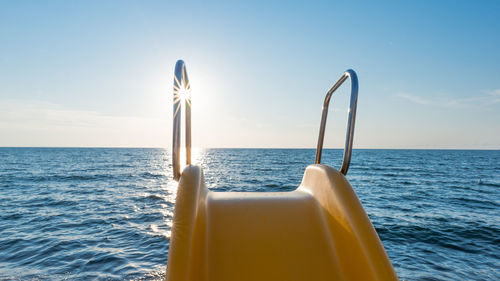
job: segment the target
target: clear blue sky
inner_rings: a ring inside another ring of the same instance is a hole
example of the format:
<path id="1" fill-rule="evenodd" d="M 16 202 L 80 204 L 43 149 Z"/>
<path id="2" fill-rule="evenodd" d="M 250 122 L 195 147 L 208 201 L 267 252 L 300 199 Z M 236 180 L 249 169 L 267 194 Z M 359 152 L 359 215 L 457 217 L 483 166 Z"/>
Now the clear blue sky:
<path id="1" fill-rule="evenodd" d="M 500 1 L 302 1 L 189 2 L 145 1 L 1 1 L 0 6 L 0 146 L 96 146 L 169 147 L 171 143 L 171 101 L 174 63 L 178 59 L 186 60 L 193 91 L 193 145 L 200 147 L 315 147 L 324 95 L 345 69 L 352 68 L 358 72 L 360 89 L 355 139 L 355 148 L 500 148 Z M 331 110 L 325 143 L 327 147 L 343 147 L 348 91 L 347 85 L 335 96 Z"/>

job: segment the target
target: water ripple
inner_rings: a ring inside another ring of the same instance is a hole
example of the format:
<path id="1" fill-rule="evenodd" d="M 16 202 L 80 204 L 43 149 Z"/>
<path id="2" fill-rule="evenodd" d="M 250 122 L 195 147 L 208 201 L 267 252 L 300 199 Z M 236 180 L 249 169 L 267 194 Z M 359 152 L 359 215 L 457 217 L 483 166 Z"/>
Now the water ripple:
<path id="1" fill-rule="evenodd" d="M 0 148 L 0 276 L 0 280 L 164 280 L 175 197 L 175 185 L 172 181 L 169 151 L 158 149 Z M 377 231 L 400 278 L 406 280 L 500 280 L 500 151 L 378 150 L 354 150 L 348 177 Z M 209 149 L 193 154 L 204 170 L 207 186 L 215 191 L 289 191 L 295 189 L 301 181 L 304 170 L 314 160 L 314 150 L 304 149 Z M 324 150 L 322 162 L 338 168 L 342 158 L 342 150 Z"/>

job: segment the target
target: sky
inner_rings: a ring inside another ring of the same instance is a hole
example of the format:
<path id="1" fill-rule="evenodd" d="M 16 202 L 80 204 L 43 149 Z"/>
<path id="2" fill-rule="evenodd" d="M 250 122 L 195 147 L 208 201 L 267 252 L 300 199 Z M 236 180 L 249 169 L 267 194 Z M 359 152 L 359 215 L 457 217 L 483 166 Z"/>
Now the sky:
<path id="1" fill-rule="evenodd" d="M 226 1 L 1 1 L 0 6 L 0 146 L 137 147 L 171 147 L 173 70 L 176 60 L 183 59 L 186 63 L 192 90 L 192 132 L 194 147 L 239 147 L 314 148 L 317 142 L 323 100 L 327 91 L 346 69 L 353 68 L 359 76 L 359 97 L 354 144 L 354 148 L 479 149 L 500 149 L 500 1 Z M 340 148 L 344 145 L 350 85 L 348 81 L 334 96 L 330 108 L 324 147 Z"/>

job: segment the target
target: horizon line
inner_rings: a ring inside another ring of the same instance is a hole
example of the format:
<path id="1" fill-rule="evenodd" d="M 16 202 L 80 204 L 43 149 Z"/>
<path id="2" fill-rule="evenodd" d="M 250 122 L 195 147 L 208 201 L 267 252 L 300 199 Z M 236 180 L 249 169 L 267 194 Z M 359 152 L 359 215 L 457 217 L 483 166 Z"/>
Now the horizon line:
<path id="1" fill-rule="evenodd" d="M 170 147 L 148 146 L 0 146 L 0 148 L 90 148 L 98 148 L 121 149 L 165 149 L 170 150 Z M 385 148 L 353 148 L 353 150 L 489 150 L 491 151 L 500 150 L 500 148 L 439 148 L 388 148 L 390 147 Z M 315 150 L 317 147 L 194 147 L 191 149 L 283 149 L 298 150 L 302 149 L 309 150 Z M 325 147 L 324 150 L 342 150 L 345 148 L 333 147 Z"/>

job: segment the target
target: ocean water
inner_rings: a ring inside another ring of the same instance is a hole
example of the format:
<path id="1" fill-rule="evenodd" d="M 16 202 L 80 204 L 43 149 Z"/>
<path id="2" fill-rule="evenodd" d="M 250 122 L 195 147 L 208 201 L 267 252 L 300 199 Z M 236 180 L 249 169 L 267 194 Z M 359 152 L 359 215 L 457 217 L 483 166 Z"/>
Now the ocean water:
<path id="1" fill-rule="evenodd" d="M 54 148 L 0 148 L 0 280 L 162 280 L 164 276 L 176 190 L 176 185 L 172 178 L 169 151 L 162 149 Z M 348 177 L 377 231 L 400 279 L 409 280 L 500 280 L 500 151 L 432 150 L 354 150 Z M 214 191 L 286 191 L 295 189 L 300 183 L 305 167 L 313 162 L 315 150 L 305 149 L 209 149 L 194 151 L 194 162 L 203 166 L 208 186 Z M 342 150 L 325 150 L 323 157 L 323 163 L 336 167 L 340 165 Z"/>

